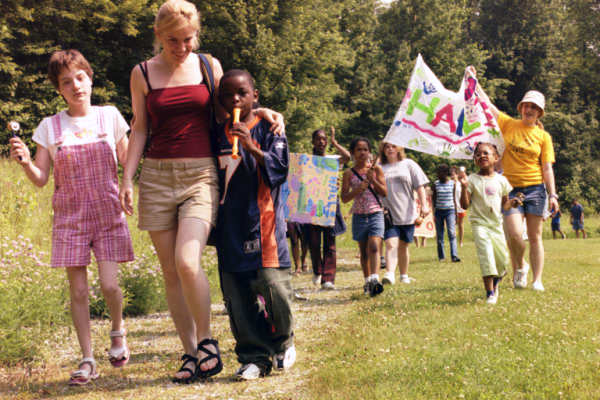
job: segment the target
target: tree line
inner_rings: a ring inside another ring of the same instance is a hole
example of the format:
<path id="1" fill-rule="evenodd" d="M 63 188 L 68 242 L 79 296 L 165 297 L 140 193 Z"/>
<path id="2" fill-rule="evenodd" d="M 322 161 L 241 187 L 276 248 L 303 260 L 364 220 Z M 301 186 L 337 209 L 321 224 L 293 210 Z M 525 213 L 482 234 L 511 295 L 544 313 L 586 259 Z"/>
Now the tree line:
<path id="1" fill-rule="evenodd" d="M 499 109 L 516 116 L 516 104 L 527 90 L 536 89 L 546 94 L 547 108 L 543 123 L 553 138 L 557 159 L 555 166 L 558 190 L 562 199 L 578 198 L 600 211 L 600 138 L 598 134 L 600 113 L 600 2 L 596 0 L 465 0 L 453 2 L 437 0 L 397 0 L 388 5 L 376 0 L 193 0 L 202 14 L 200 50 L 218 57 L 225 69 L 244 67 L 255 77 L 262 104 L 282 112 L 286 118 L 287 132 L 293 151 L 310 151 L 310 132 L 331 125 L 337 126 L 339 142 L 347 144 L 356 135 L 366 136 L 377 142 L 383 138 L 403 97 L 418 52 L 447 88 L 457 90 L 466 65 L 474 65 L 483 86 Z M 2 0 L 0 10 L 0 149 L 5 155 L 10 132 L 4 128 L 10 119 L 21 121 L 23 137 L 29 138 L 41 119 L 66 107 L 45 76 L 50 53 L 56 49 L 77 48 L 88 58 L 94 70 L 94 104 L 112 103 L 130 118 L 129 74 L 134 65 L 152 55 L 153 17 L 163 0 Z M 431 175 L 439 158 L 412 152 L 411 156 Z"/>

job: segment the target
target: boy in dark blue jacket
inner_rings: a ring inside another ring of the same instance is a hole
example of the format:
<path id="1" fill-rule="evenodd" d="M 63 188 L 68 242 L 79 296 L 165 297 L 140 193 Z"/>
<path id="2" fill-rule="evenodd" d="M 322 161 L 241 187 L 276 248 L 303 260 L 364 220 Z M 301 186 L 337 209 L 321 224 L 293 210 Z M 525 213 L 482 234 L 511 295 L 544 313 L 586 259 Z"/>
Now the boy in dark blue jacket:
<path id="1" fill-rule="evenodd" d="M 236 373 L 238 378 L 247 380 L 270 374 L 273 365 L 276 369 L 287 369 L 294 363 L 296 355 L 293 343 L 293 319 L 291 309 L 292 290 L 289 271 L 291 265 L 286 238 L 286 230 L 280 186 L 286 181 L 288 172 L 288 148 L 285 136 L 278 136 L 270 131 L 270 124 L 256 115 L 252 108 L 259 98 L 251 75 L 245 70 L 230 70 L 221 77 L 219 88 L 219 101 L 232 116 L 234 108 L 240 108 L 239 122 L 228 121 L 220 127 L 217 141 L 220 190 L 220 204 L 216 231 L 218 259 L 222 292 L 229 315 L 232 332 L 236 340 L 235 351 L 242 366 Z M 232 154 L 232 146 L 235 136 L 239 143 L 239 156 Z"/>

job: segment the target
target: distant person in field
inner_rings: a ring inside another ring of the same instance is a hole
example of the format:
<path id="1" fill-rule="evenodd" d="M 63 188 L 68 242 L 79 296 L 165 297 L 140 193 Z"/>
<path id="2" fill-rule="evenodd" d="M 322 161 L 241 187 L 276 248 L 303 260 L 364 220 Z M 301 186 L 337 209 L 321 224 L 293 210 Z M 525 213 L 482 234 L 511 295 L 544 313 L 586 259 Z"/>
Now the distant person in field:
<path id="1" fill-rule="evenodd" d="M 336 262 L 336 236 L 343 234 L 346 230 L 346 226 L 341 211 L 341 207 L 338 198 L 336 208 L 335 225 L 331 227 L 327 227 L 310 224 L 305 224 L 311 259 L 313 270 L 313 283 L 318 286 L 319 284 L 323 290 L 331 290 L 335 289 Z M 350 153 L 344 147 L 339 144 L 335 138 L 335 128 L 331 125 L 330 130 L 331 144 L 335 147 L 339 155 L 332 156 L 326 154 L 327 146 L 327 136 L 325 131 L 320 129 L 313 132 L 312 137 L 313 151 L 313 155 L 338 159 L 340 166 L 346 164 L 350 159 Z"/>
<path id="2" fill-rule="evenodd" d="M 99 376 L 92 349 L 89 306 L 88 267 L 93 250 L 97 262 L 101 288 L 112 320 L 111 341 L 108 358 L 113 367 L 121 367 L 128 363 L 130 354 L 125 338 L 126 333 L 122 318 L 123 296 L 118 283 L 118 263 L 132 261 L 134 257 L 130 235 L 125 217 L 119 205 L 118 190 L 117 161 L 125 163 L 128 146 L 128 125 L 114 106 L 91 106 L 93 72 L 88 62 L 78 50 L 54 51 L 49 62 L 48 77 L 69 108 L 42 120 L 35 131 L 32 140 L 37 143 L 36 161 L 32 161 L 29 149 L 18 137 L 10 139 L 11 157 L 22 166 L 28 178 L 37 186 L 42 187 L 47 183 L 52 164 L 54 176 L 52 251 L 51 267 L 65 267 L 69 282 L 72 318 L 83 356 L 77 370 L 71 373 L 69 385 L 84 385 Z"/>
<path id="3" fill-rule="evenodd" d="M 502 159 L 503 174 L 514 188 L 508 198 L 524 195 L 523 205 L 504 211 L 504 227 L 513 267 L 513 283 L 516 288 L 525 288 L 527 284 L 527 277 L 529 266 L 525 261 L 526 243 L 523 239 L 523 232 L 526 227 L 529 244 L 529 256 L 533 273 L 533 281 L 532 288 L 537 291 L 543 291 L 542 275 L 544 264 L 544 251 L 542 237 L 543 221 L 546 207 L 553 213 L 560 210 L 552 165 L 555 160 L 552 138 L 543 128 L 540 118 L 544 115 L 545 99 L 543 94 L 535 90 L 527 91 L 517 106 L 521 119 L 515 119 L 500 111 L 487 99 L 493 115 L 497 120 L 506 146 Z M 478 84 L 477 90 L 483 98 L 487 97 Z M 475 74 L 475 69 L 471 66 L 471 72 Z M 549 202 L 545 203 L 548 196 Z"/>
<path id="4" fill-rule="evenodd" d="M 400 281 L 408 285 L 411 281 L 408 275 L 408 270 L 410 261 L 409 246 L 413 242 L 416 221 L 421 221 L 430 211 L 426 197 L 425 186 L 429 180 L 419 165 L 407 157 L 403 148 L 390 143 L 382 142 L 380 148 L 381 164 L 385 178 L 387 190 L 387 196 L 381 200 L 391 214 L 393 225 L 386 228 L 384 235 L 385 245 L 386 270 L 381 283 L 393 285 L 396 280 L 395 275 L 396 265 L 400 270 Z M 418 214 L 415 205 L 415 191 L 422 206 Z"/>
<path id="5" fill-rule="evenodd" d="M 562 232 L 561 228 L 560 221 L 562 214 L 559 209 L 558 211 L 553 214 L 551 221 L 551 227 L 552 231 L 553 239 L 556 239 L 556 233 L 558 232 L 561 236 L 562 240 L 566 238 L 566 235 Z"/>
<path id="6" fill-rule="evenodd" d="M 475 148 L 474 155 L 474 162 L 479 169 L 478 173 L 460 177 L 461 189 L 460 205 L 466 210 L 471 206 L 470 221 L 486 293 L 486 303 L 491 304 L 496 304 L 499 296 L 499 283 L 506 274 L 510 263 L 510 259 L 502 224 L 502 211 L 521 204 L 520 199 L 516 197 L 509 200 L 508 195 L 512 188 L 505 177 L 495 172 L 494 167 L 499 158 L 496 146 L 488 143 L 478 143 Z"/>
<path id="7" fill-rule="evenodd" d="M 291 307 L 292 291 L 290 271 L 291 265 L 285 234 L 284 203 L 282 197 L 282 185 L 286 182 L 289 166 L 288 144 L 285 136 L 277 136 L 271 130 L 271 124 L 259 116 L 253 107 L 258 100 L 258 94 L 252 76 L 246 71 L 233 69 L 225 73 L 221 79 L 219 89 L 219 102 L 230 115 L 236 107 L 240 109 L 239 122 L 235 123 L 231 120 L 219 126 L 218 147 L 219 178 L 221 198 L 216 228 L 216 242 L 221 286 L 224 302 L 228 311 L 231 328 L 236 343 L 235 352 L 241 365 L 235 374 L 238 379 L 251 380 L 268 375 L 272 369 L 286 370 L 294 364 L 296 357 L 293 332 L 293 319 Z M 235 137 L 239 140 L 239 153 L 236 159 L 232 152 L 232 144 Z"/>
<path id="8" fill-rule="evenodd" d="M 581 231 L 583 239 L 588 238 L 584 229 L 584 210 L 583 206 L 579 203 L 577 199 L 574 199 L 570 211 L 571 216 L 570 219 L 572 227 L 575 232 L 577 238 L 579 238 L 579 232 Z"/>
<path id="9" fill-rule="evenodd" d="M 352 238 L 359 243 L 360 260 L 365 282 L 363 289 L 365 294 L 368 294 L 372 297 L 381 294 L 384 288 L 379 278 L 381 244 L 384 234 L 384 226 L 383 209 L 379 196 L 386 197 L 387 191 L 383 171 L 379 163 L 371 161 L 371 145 L 369 140 L 363 137 L 357 137 L 350 143 L 350 152 L 354 161 L 354 166 L 344 172 L 342 185 L 341 200 L 345 203 L 353 200 L 352 213 Z"/>
<path id="10" fill-rule="evenodd" d="M 440 164 L 437 168 L 437 174 L 438 180 L 435 181 L 433 187 L 433 198 L 435 223 L 437 239 L 437 247 L 438 259 L 441 261 L 445 259 L 444 238 L 444 226 L 446 227 L 450 248 L 451 262 L 460 262 L 457 249 L 456 228 L 456 202 L 455 198 L 456 194 L 455 188 L 456 182 L 450 178 L 450 167 L 446 164 Z"/>

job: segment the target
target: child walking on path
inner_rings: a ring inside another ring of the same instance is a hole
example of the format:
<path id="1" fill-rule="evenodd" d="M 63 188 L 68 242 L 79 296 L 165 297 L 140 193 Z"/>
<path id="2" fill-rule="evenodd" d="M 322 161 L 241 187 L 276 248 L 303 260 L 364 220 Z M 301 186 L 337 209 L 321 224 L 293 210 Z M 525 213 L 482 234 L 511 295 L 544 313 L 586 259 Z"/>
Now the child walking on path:
<path id="1" fill-rule="evenodd" d="M 450 177 L 450 170 L 447 164 L 440 164 L 437 169 L 438 180 L 434 181 L 433 192 L 433 200 L 435 211 L 434 213 L 437 239 L 438 260 L 445 260 L 444 239 L 444 224 L 446 227 L 450 248 L 452 262 L 460 262 L 457 252 L 456 225 L 455 190 L 455 182 Z"/>
<path id="2" fill-rule="evenodd" d="M 480 143 L 475 147 L 474 162 L 479 168 L 479 173 L 459 177 L 462 186 L 460 204 L 465 210 L 471 206 L 472 208 L 469 218 L 472 227 L 473 237 L 481 269 L 488 304 L 496 304 L 499 294 L 498 285 L 507 272 L 507 268 L 510 264 L 510 259 L 502 225 L 502 208 L 506 210 L 514 206 L 521 205 L 518 197 L 508 200 L 508 194 L 512 189 L 506 178 L 494 171 L 494 165 L 500 157 L 495 146 L 488 143 Z"/>
<path id="3" fill-rule="evenodd" d="M 216 228 L 217 248 L 221 287 L 225 305 L 228 311 L 231 329 L 236 341 L 235 351 L 241 366 L 236 373 L 238 379 L 249 380 L 268 375 L 273 367 L 284 370 L 292 366 L 295 361 L 296 353 L 293 343 L 293 320 L 291 308 L 292 289 L 289 271 L 291 264 L 288 250 L 281 187 L 288 177 L 288 146 L 285 136 L 277 136 L 270 131 L 271 125 L 255 113 L 253 106 L 259 97 L 251 75 L 244 70 L 230 70 L 220 79 L 219 100 L 226 111 L 233 115 L 234 107 L 240 110 L 239 122 L 227 121 L 225 125 L 219 127 L 218 146 L 218 161 L 221 198 Z M 232 143 L 237 136 L 239 143 L 239 156 L 232 155 Z"/>
<path id="4" fill-rule="evenodd" d="M 369 140 L 363 137 L 357 137 L 350 143 L 350 152 L 354 159 L 354 167 L 345 171 L 343 177 L 341 198 L 344 203 L 354 200 L 352 208 L 352 238 L 359 243 L 361 265 L 365 281 L 364 292 L 369 294 L 373 297 L 383 292 L 383 286 L 379 279 L 380 257 L 380 252 L 384 231 L 383 209 L 378 196 L 387 196 L 387 189 L 384 174 L 380 165 L 370 161 L 371 153 L 371 146 Z"/>
<path id="5" fill-rule="evenodd" d="M 551 224 L 551 226 L 553 239 L 556 239 L 556 233 L 558 232 L 561 236 L 562 240 L 566 238 L 566 235 L 562 232 L 560 224 L 560 220 L 562 215 L 559 209 L 552 215 Z"/>
<path id="6" fill-rule="evenodd" d="M 577 238 L 579 238 L 579 231 L 582 231 L 582 239 L 588 238 L 584 229 L 584 210 L 583 206 L 579 203 L 577 199 L 572 200 L 572 206 L 570 210 L 571 215 L 570 220 L 572 227 L 575 232 Z"/>
<path id="7" fill-rule="evenodd" d="M 33 139 L 37 144 L 37 152 L 33 163 L 27 146 L 18 138 L 11 138 L 11 157 L 22 166 L 28 178 L 37 186 L 42 187 L 48 182 L 50 167 L 54 166 L 53 222 L 51 267 L 65 267 L 70 286 L 71 308 L 72 317 L 83 356 L 77 370 L 71 374 L 69 385 L 83 385 L 99 376 L 91 345 L 91 333 L 88 295 L 87 266 L 90 262 L 90 250 L 94 251 L 97 262 L 101 288 L 112 318 L 111 347 L 108 352 L 109 360 L 114 367 L 121 367 L 129 361 L 129 355 L 122 318 L 123 293 L 118 285 L 118 263 L 130 261 L 134 259 L 130 235 L 124 215 L 120 207 L 118 195 L 117 159 L 124 164 L 128 146 L 127 132 L 130 128 L 114 106 L 91 106 L 91 100 L 93 72 L 87 60 L 76 49 L 54 52 L 49 63 L 48 77 L 68 105 L 68 109 L 42 120 L 34 132 Z"/>

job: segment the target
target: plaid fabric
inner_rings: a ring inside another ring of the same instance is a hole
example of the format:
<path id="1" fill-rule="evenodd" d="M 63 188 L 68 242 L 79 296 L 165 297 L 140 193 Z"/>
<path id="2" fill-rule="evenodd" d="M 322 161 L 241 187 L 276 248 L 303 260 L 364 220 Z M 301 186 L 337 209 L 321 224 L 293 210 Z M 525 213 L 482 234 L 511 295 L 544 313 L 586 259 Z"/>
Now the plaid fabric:
<path id="1" fill-rule="evenodd" d="M 54 160 L 54 173 L 55 191 L 53 197 L 54 216 L 51 266 L 56 267 L 83 266 L 90 264 L 90 249 L 94 250 L 96 260 L 121 262 L 130 261 L 134 258 L 130 235 L 125 217 L 121 209 L 118 197 L 118 187 L 117 168 L 111 148 L 106 141 L 101 140 L 96 143 L 59 147 Z M 57 143 L 61 143 L 60 119 L 57 114 L 53 119 L 54 136 Z M 99 120 L 100 132 L 104 132 L 104 119 L 100 111 Z"/>

